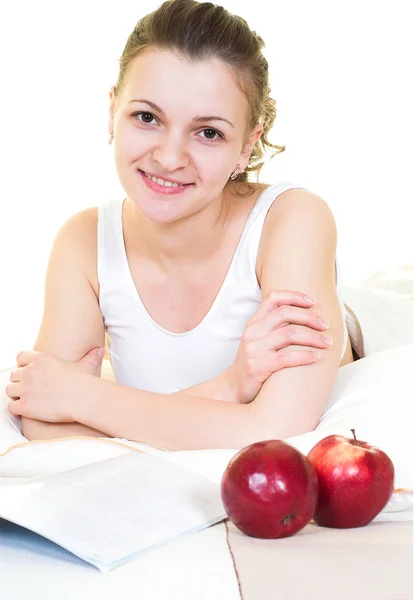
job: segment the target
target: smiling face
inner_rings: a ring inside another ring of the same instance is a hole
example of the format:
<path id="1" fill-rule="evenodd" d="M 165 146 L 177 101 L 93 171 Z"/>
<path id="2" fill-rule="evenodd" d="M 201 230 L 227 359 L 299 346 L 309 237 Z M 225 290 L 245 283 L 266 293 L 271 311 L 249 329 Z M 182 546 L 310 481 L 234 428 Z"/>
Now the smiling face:
<path id="1" fill-rule="evenodd" d="M 136 57 L 129 65 L 128 73 L 119 97 L 110 92 L 111 101 L 109 131 L 114 131 L 114 148 L 116 169 L 123 188 L 140 213 L 153 221 L 168 223 L 198 212 L 222 196 L 223 190 L 238 163 L 243 171 L 247 165 L 252 148 L 262 132 L 262 126 L 258 125 L 244 146 L 244 139 L 248 116 L 248 101 L 236 84 L 228 68 L 219 59 L 211 59 L 193 64 L 166 50 L 151 49 Z M 147 180 L 142 172 L 167 180 L 190 184 L 185 187 L 160 188 Z"/>

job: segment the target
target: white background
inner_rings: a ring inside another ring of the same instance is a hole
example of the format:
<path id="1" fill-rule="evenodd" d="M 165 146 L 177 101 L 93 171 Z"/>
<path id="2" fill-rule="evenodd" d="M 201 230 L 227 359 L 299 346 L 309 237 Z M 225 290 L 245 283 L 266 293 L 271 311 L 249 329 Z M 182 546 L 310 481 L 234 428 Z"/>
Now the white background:
<path id="1" fill-rule="evenodd" d="M 345 283 L 355 281 L 380 267 L 411 264 L 414 152 L 414 129 L 413 58 L 415 52 L 409 2 L 306 0 L 285 2 L 224 0 L 221 5 L 242 17 L 263 37 L 270 66 L 272 93 L 279 111 L 271 140 L 287 148 L 263 170 L 261 181 L 272 183 L 283 179 L 298 182 L 322 196 L 329 204 L 336 219 L 338 231 L 338 258 Z M 60 226 L 71 214 L 124 194 L 113 166 L 113 147 L 108 145 L 109 90 L 118 76 L 118 61 L 128 36 L 139 19 L 161 3 L 150 0 L 144 3 L 128 0 L 107 3 L 90 0 L 68 2 L 28 1 L 2 3 L 0 10 L 0 112 L 1 116 L 0 219 L 0 369 L 13 364 L 18 351 L 33 348 L 43 313 L 44 278 L 52 242 Z"/>

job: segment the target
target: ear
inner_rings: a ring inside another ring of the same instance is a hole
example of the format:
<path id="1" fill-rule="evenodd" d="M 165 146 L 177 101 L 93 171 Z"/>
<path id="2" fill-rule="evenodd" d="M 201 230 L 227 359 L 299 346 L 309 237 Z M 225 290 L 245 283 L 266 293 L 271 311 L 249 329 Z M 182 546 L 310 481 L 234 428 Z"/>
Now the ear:
<path id="1" fill-rule="evenodd" d="M 248 165 L 249 161 L 253 148 L 258 140 L 261 136 L 263 131 L 263 125 L 258 123 L 254 130 L 250 134 L 247 141 L 245 143 L 243 149 L 237 162 L 239 163 L 243 171 Z"/>

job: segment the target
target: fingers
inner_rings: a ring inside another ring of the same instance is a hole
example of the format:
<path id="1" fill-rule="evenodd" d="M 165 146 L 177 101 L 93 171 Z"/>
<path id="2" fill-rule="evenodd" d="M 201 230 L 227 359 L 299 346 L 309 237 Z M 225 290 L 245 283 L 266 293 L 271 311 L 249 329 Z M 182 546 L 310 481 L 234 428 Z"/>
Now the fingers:
<path id="1" fill-rule="evenodd" d="M 329 327 L 319 322 L 320 317 L 314 310 L 284 305 L 276 308 L 267 314 L 259 321 L 255 325 L 255 335 L 259 337 L 267 335 L 268 333 L 281 327 L 284 327 L 290 325 L 302 325 L 319 331 L 323 331 Z"/>
<path id="2" fill-rule="evenodd" d="M 11 383 L 8 384 L 5 389 L 6 395 L 13 400 L 20 400 L 20 385 L 22 374 L 23 368 L 19 368 L 12 371 L 10 375 L 9 379 Z"/>
<path id="3" fill-rule="evenodd" d="M 321 358 L 321 352 L 309 350 L 291 350 L 288 347 L 276 352 L 267 352 L 253 360 L 251 359 L 249 363 L 249 377 L 256 382 L 260 381 L 262 385 L 272 374 L 286 368 L 297 366 L 303 366 L 315 363 Z"/>
<path id="4" fill-rule="evenodd" d="M 19 383 L 11 383 L 6 386 L 5 390 L 6 394 L 10 399 L 14 400 L 18 400 L 20 399 L 19 390 Z"/>
<path id="5" fill-rule="evenodd" d="M 22 351 L 20 352 L 19 352 L 16 358 L 17 366 L 22 367 L 27 366 L 31 361 L 36 354 L 40 353 L 36 351 Z"/>
<path id="6" fill-rule="evenodd" d="M 266 297 L 255 314 L 251 318 L 251 322 L 253 323 L 261 319 L 276 308 L 282 305 L 292 305 L 305 308 L 309 308 L 314 304 L 308 300 L 306 295 L 298 291 L 286 290 L 272 290 Z"/>
<path id="7" fill-rule="evenodd" d="M 305 350 L 291 350 L 287 348 L 267 355 L 261 359 L 260 368 L 261 373 L 268 373 L 267 377 L 274 373 L 289 367 L 309 365 L 317 362 L 321 356 L 321 353 L 317 351 Z"/>
<path id="8" fill-rule="evenodd" d="M 332 338 L 324 336 L 323 334 L 307 327 L 293 325 L 289 325 L 278 330 L 271 335 L 271 338 L 274 334 L 276 340 L 278 335 L 282 340 L 283 346 L 292 345 L 302 345 L 311 346 L 319 348 L 327 348 L 332 345 Z"/>
<path id="9" fill-rule="evenodd" d="M 321 357 L 321 353 L 307 350 L 290 350 L 286 349 L 275 354 L 273 358 L 273 368 L 274 372 L 288 367 L 301 366 L 314 363 Z"/>
<path id="10" fill-rule="evenodd" d="M 8 406 L 8 410 L 11 415 L 16 416 L 21 416 L 21 404 L 18 398 L 17 401 L 9 403 Z"/>
<path id="11" fill-rule="evenodd" d="M 267 352 L 276 352 L 293 345 L 311 346 L 320 349 L 326 349 L 332 345 L 323 339 L 322 334 L 307 327 L 290 325 L 276 330 L 261 338 L 251 343 L 255 345 L 255 352 L 259 354 Z"/>
<path id="12" fill-rule="evenodd" d="M 21 381 L 21 379 L 23 368 L 18 368 L 11 372 L 9 379 L 12 382 L 17 382 Z"/>

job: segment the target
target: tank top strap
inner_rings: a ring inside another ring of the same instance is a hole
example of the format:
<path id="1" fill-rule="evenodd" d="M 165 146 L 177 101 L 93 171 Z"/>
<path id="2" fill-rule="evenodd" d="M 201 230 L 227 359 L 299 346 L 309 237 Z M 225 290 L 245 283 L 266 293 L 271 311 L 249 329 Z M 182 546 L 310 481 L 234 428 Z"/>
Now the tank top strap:
<path id="1" fill-rule="evenodd" d="M 124 265 L 122 260 L 124 248 L 124 243 L 122 225 L 122 210 L 124 199 L 117 199 L 101 203 L 98 207 L 97 242 L 97 271 L 98 281 L 100 288 L 100 295 L 99 299 L 101 311 L 105 316 L 107 309 L 107 302 L 110 290 L 109 287 L 113 288 L 117 286 L 124 287 Z"/>
<path id="2" fill-rule="evenodd" d="M 252 216 L 255 220 L 259 218 L 263 224 L 268 211 L 273 204 L 283 192 L 293 189 L 308 189 L 305 187 L 292 182 L 278 182 L 280 183 L 273 184 L 267 187 L 260 195 L 252 211 Z"/>
<path id="3" fill-rule="evenodd" d="M 282 193 L 290 189 L 307 189 L 292 182 L 281 182 L 269 186 L 260 194 L 250 213 L 247 223 L 237 250 L 239 265 L 245 265 L 253 284 L 256 280 L 256 266 L 259 247 L 264 224 L 268 211 L 272 205 Z"/>

